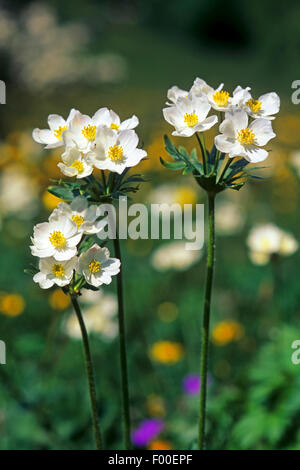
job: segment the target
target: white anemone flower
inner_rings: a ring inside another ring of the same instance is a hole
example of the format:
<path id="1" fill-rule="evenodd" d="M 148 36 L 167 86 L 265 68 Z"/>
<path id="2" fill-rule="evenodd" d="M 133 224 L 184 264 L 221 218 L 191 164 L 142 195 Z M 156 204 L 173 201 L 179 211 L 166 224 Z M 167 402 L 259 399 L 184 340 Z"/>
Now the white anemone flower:
<path id="1" fill-rule="evenodd" d="M 78 263 L 77 268 L 76 268 L 79 274 L 83 275 L 88 283 L 96 287 L 98 287 L 103 284 L 110 284 L 112 281 L 112 276 L 117 275 L 120 271 L 120 260 L 114 258 L 110 258 L 110 253 L 108 249 L 104 247 L 104 249 L 96 244 L 94 244 L 90 249 L 80 255 Z"/>
<path id="2" fill-rule="evenodd" d="M 77 254 L 77 245 L 80 241 L 82 236 L 82 232 L 78 232 L 76 223 L 65 216 L 58 214 L 50 218 L 49 222 L 46 222 L 38 224 L 34 227 L 34 235 L 31 239 L 33 244 L 30 248 L 33 256 L 37 256 L 41 258 L 44 258 L 52 256 L 58 261 L 62 261 L 70 259 Z"/>
<path id="3" fill-rule="evenodd" d="M 74 143 L 72 135 L 69 131 L 65 131 L 64 140 L 66 147 L 65 152 L 61 155 L 62 161 L 57 164 L 63 174 L 69 177 L 75 177 L 78 179 L 84 178 L 90 175 L 93 171 L 93 166 L 86 160 L 86 156 L 76 147 L 78 146 L 73 146 Z"/>
<path id="4" fill-rule="evenodd" d="M 138 164 L 147 154 L 144 150 L 137 148 L 138 142 L 138 137 L 134 130 L 123 130 L 117 133 L 111 129 L 104 127 L 99 127 L 97 133 L 94 149 L 87 155 L 87 162 L 102 170 L 109 170 L 121 174 L 126 167 L 132 167 Z"/>
<path id="5" fill-rule="evenodd" d="M 49 257 L 40 259 L 39 264 L 39 272 L 35 274 L 33 278 L 34 282 L 38 283 L 41 288 L 46 289 L 50 288 L 55 284 L 61 287 L 65 286 L 69 284 L 72 278 L 75 267 L 77 263 L 77 257 L 76 256 L 66 261 L 58 261 L 53 257 Z"/>
<path id="6" fill-rule="evenodd" d="M 63 139 L 63 133 L 68 129 L 70 122 L 74 116 L 77 111 L 72 108 L 66 121 L 61 115 L 52 114 L 48 116 L 48 121 L 49 129 L 44 129 L 34 128 L 32 135 L 34 140 L 39 143 L 45 144 L 47 149 L 61 146 L 64 144 Z"/>
<path id="7" fill-rule="evenodd" d="M 85 115 L 78 111 L 76 111 L 73 116 L 69 123 L 68 130 L 70 131 L 71 137 L 69 135 L 69 141 L 68 146 L 72 141 L 74 146 L 75 144 L 80 152 L 86 153 L 93 147 L 95 140 L 96 136 L 97 128 L 96 122 L 94 121 L 94 117 L 92 118 L 87 115 Z"/>
<path id="8" fill-rule="evenodd" d="M 189 92 L 185 90 L 180 89 L 178 86 L 173 86 L 168 90 L 167 97 L 170 102 L 165 103 L 168 105 L 176 104 L 177 100 L 180 98 L 185 98 L 188 96 Z"/>
<path id="9" fill-rule="evenodd" d="M 88 202 L 86 198 L 82 196 L 78 196 L 69 204 L 64 202 L 60 202 L 50 217 L 55 217 L 59 214 L 63 215 L 67 217 L 76 223 L 78 230 L 78 232 L 82 232 L 84 234 L 92 234 L 99 233 L 104 227 L 107 223 L 107 219 L 97 220 L 98 216 L 98 205 L 92 205 L 88 206 Z"/>
<path id="10" fill-rule="evenodd" d="M 218 88 L 215 89 L 207 84 L 204 80 L 200 78 L 196 78 L 190 92 L 192 95 L 199 96 L 206 96 L 211 106 L 214 110 L 221 111 L 228 111 L 232 106 L 235 102 L 230 95 L 228 91 L 223 90 L 224 83 L 220 84 Z"/>
<path id="11" fill-rule="evenodd" d="M 207 117 L 211 107 L 205 96 L 196 97 L 196 96 L 191 95 L 187 98 L 178 98 L 178 99 L 175 105 L 163 109 L 163 114 L 166 121 L 175 127 L 175 131 L 172 132 L 172 135 L 185 137 L 189 137 L 196 133 L 205 131 L 211 128 L 218 120 L 217 116 L 213 115 L 214 116 Z"/>
<path id="12" fill-rule="evenodd" d="M 251 117 L 256 118 L 263 118 L 269 120 L 273 120 L 276 118 L 273 115 L 278 113 L 280 108 L 280 99 L 277 93 L 273 92 L 267 93 L 262 95 L 257 99 L 253 99 L 249 91 L 248 91 L 243 95 L 242 105 L 245 110 Z"/>
<path id="13" fill-rule="evenodd" d="M 132 117 L 125 120 L 121 122 L 120 118 L 114 111 L 107 108 L 101 108 L 93 115 L 93 120 L 97 127 L 101 126 L 105 126 L 113 130 L 118 131 L 127 130 L 131 130 L 137 127 L 139 123 L 137 116 L 133 115 Z"/>
<path id="14" fill-rule="evenodd" d="M 270 121 L 265 119 L 256 119 L 248 126 L 248 116 L 246 112 L 241 109 L 236 108 L 226 112 L 225 119 L 221 124 L 219 128 L 221 134 L 215 137 L 215 144 L 218 150 L 228 154 L 230 158 L 237 156 L 243 157 L 250 162 L 260 162 L 266 159 L 268 155 L 268 151 L 259 147 L 266 144 L 271 139 L 275 137 Z"/>

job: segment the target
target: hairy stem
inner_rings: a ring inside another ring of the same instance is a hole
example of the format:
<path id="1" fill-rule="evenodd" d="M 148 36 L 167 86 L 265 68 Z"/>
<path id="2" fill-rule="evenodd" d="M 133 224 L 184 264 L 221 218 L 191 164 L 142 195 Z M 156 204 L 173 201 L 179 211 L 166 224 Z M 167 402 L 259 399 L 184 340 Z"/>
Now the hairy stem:
<path id="1" fill-rule="evenodd" d="M 209 236 L 208 243 L 207 266 L 206 277 L 205 292 L 203 316 L 201 340 L 201 349 L 200 372 L 201 384 L 200 393 L 199 416 L 199 430 L 198 443 L 200 451 L 204 449 L 205 431 L 206 406 L 207 386 L 208 351 L 210 314 L 213 279 L 215 258 L 215 210 L 214 206 L 215 198 L 215 194 L 208 194 L 209 214 Z"/>
<path id="2" fill-rule="evenodd" d="M 71 299 L 75 312 L 77 316 L 80 327 L 82 336 L 85 359 L 86 370 L 89 388 L 90 399 L 91 403 L 91 408 L 93 427 L 94 436 L 97 450 L 102 450 L 102 441 L 100 427 L 98 419 L 97 403 L 96 394 L 94 375 L 93 366 L 90 351 L 88 336 L 87 332 L 83 318 L 77 299 L 75 295 L 70 295 Z"/>
<path id="3" fill-rule="evenodd" d="M 122 270 L 122 264 L 117 279 L 117 286 L 118 308 L 119 332 L 119 342 L 120 356 L 121 376 L 122 402 L 124 437 L 124 441 L 125 449 L 128 450 L 131 448 L 130 430 L 131 427 L 130 418 L 129 402 L 128 379 L 127 363 L 126 342 L 125 322 L 124 307 L 123 293 Z M 120 244 L 117 232 L 114 241 L 114 247 L 115 255 L 121 262 L 121 255 Z"/>

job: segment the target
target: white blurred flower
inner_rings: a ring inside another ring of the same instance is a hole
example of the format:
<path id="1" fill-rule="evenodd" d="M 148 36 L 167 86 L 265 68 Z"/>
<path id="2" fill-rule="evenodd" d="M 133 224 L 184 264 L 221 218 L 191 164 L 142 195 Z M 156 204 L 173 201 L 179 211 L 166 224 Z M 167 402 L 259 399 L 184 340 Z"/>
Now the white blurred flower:
<path id="1" fill-rule="evenodd" d="M 163 109 L 163 114 L 166 121 L 170 124 L 175 127 L 175 131 L 172 132 L 172 135 L 186 137 L 190 137 L 196 132 L 202 132 L 211 128 L 218 120 L 217 116 L 213 115 L 214 116 L 207 117 L 210 110 L 211 106 L 205 96 L 198 96 L 189 95 L 189 98 L 178 98 L 175 105 Z"/>
<path id="2" fill-rule="evenodd" d="M 61 214 L 67 217 L 76 223 L 78 230 L 78 232 L 82 232 L 84 234 L 90 234 L 99 233 L 104 227 L 107 223 L 107 219 L 97 220 L 98 216 L 98 205 L 92 205 L 88 206 L 88 202 L 86 198 L 82 196 L 78 196 L 69 204 L 64 202 L 60 202 L 57 207 L 52 214 L 53 215 Z"/>
<path id="3" fill-rule="evenodd" d="M 111 294 L 104 294 L 101 290 L 97 291 L 89 291 L 83 288 L 80 300 L 82 307 L 84 320 L 88 333 L 100 334 L 105 339 L 111 340 L 116 337 L 118 330 L 117 322 L 115 317 L 118 309 L 118 304 L 115 296 Z M 71 337 L 75 339 L 81 339 L 81 332 L 76 315 L 73 313 L 69 315 L 65 324 L 65 332 Z"/>
<path id="4" fill-rule="evenodd" d="M 186 270 L 200 259 L 202 255 L 202 252 L 198 250 L 186 250 L 186 241 L 175 241 L 170 243 L 164 244 L 154 251 L 151 258 L 151 262 L 154 268 L 159 271 L 175 270 L 182 271 Z"/>
<path id="5" fill-rule="evenodd" d="M 216 204 L 216 211 L 215 215 L 216 221 L 216 230 L 218 234 L 223 235 L 231 235 L 239 232 L 243 228 L 245 221 L 245 217 L 241 207 L 234 203 L 229 201 L 223 201 Z"/>
<path id="6" fill-rule="evenodd" d="M 191 184 L 190 186 L 179 184 L 164 184 L 152 189 L 148 195 L 147 199 L 150 204 L 160 204 L 165 203 L 170 205 L 176 203 L 180 204 L 183 208 L 185 204 L 189 204 L 194 205 L 197 201 L 197 191 Z"/>
<path id="7" fill-rule="evenodd" d="M 3 169 L 0 178 L 0 212 L 4 215 L 13 213 L 14 214 L 18 214 L 18 217 L 22 218 L 32 216 L 38 208 L 38 193 L 39 189 L 35 180 L 27 174 L 21 166 L 13 165 Z"/>
<path id="8" fill-rule="evenodd" d="M 278 227 L 272 224 L 265 224 L 253 228 L 248 236 L 247 243 L 251 253 L 249 255 L 253 263 L 258 264 L 266 264 L 269 260 L 271 255 L 278 254 L 278 255 L 287 256 L 296 252 L 298 248 L 298 243 L 292 235 L 282 230 Z"/>
<path id="9" fill-rule="evenodd" d="M 42 144 L 45 144 L 47 149 L 52 148 L 58 147 L 64 145 L 63 136 L 63 132 L 67 130 L 69 126 L 70 122 L 73 118 L 75 113 L 78 112 L 74 109 L 71 109 L 68 117 L 66 120 L 62 117 L 58 115 L 54 114 L 48 116 L 48 121 L 49 129 L 43 129 L 35 128 L 32 133 L 32 136 L 35 141 Z"/>
<path id="10" fill-rule="evenodd" d="M 96 287 L 98 287 L 103 284 L 110 284 L 112 280 L 112 276 L 118 274 L 120 270 L 120 261 L 115 258 L 110 258 L 110 251 L 106 248 L 102 248 L 95 243 L 90 249 L 83 253 L 79 256 L 79 260 L 77 268 L 78 273 L 83 275 L 88 283 Z"/>
<path id="11" fill-rule="evenodd" d="M 66 261 L 60 261 L 58 262 L 55 258 L 51 257 L 40 259 L 39 264 L 39 272 L 35 274 L 33 278 L 34 282 L 38 283 L 42 289 L 47 289 L 51 287 L 55 284 L 62 287 L 70 283 L 72 278 L 74 269 L 77 262 L 77 257 L 76 256 Z"/>
<path id="12" fill-rule="evenodd" d="M 87 161 L 98 169 L 107 170 L 121 174 L 126 167 L 131 167 L 137 165 L 147 154 L 144 150 L 137 148 L 138 142 L 138 137 L 134 130 L 123 130 L 118 133 L 106 127 L 98 127 L 94 148 L 87 156 Z"/>
<path id="13" fill-rule="evenodd" d="M 93 120 L 97 126 L 105 126 L 113 130 L 119 131 L 126 130 L 131 130 L 137 127 L 139 123 L 137 116 L 133 115 L 132 117 L 125 120 L 121 122 L 120 117 L 112 110 L 108 110 L 108 108 L 101 108 L 93 115 Z"/>
<path id="14" fill-rule="evenodd" d="M 65 216 L 58 214 L 50 216 L 49 222 L 46 222 L 38 224 L 34 227 L 34 235 L 31 239 L 33 245 L 30 247 L 32 255 L 44 258 L 53 256 L 58 261 L 70 260 L 77 252 L 76 246 L 80 241 L 82 236 L 82 232 L 78 232 L 76 223 Z"/>
<path id="15" fill-rule="evenodd" d="M 275 137 L 270 121 L 265 119 L 255 119 L 248 127 L 248 116 L 246 112 L 237 108 L 226 112 L 225 119 L 221 124 L 219 129 L 221 133 L 215 137 L 215 144 L 218 150 L 227 154 L 232 158 L 236 156 L 244 157 L 247 160 L 251 162 L 259 162 L 265 160 L 268 155 L 268 151 L 264 149 L 260 148 L 269 142 L 269 140 Z"/>

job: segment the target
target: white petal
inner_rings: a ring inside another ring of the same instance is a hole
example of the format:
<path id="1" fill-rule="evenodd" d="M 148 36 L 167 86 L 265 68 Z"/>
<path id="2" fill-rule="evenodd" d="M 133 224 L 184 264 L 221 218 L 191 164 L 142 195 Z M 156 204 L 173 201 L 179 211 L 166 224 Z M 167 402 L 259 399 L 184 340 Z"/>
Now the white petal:
<path id="1" fill-rule="evenodd" d="M 276 136 L 274 132 L 273 131 L 272 126 L 270 121 L 266 119 L 256 119 L 251 123 L 250 127 L 253 131 L 255 135 L 255 143 L 258 145 L 262 146 L 266 144 L 271 139 L 275 137 Z"/>
<path id="2" fill-rule="evenodd" d="M 52 131 L 56 130 L 60 127 L 65 127 L 66 125 L 66 123 L 64 119 L 60 116 L 56 114 L 52 114 L 48 116 L 48 121 L 49 127 Z"/>
<path id="3" fill-rule="evenodd" d="M 128 119 L 123 121 L 120 125 L 119 131 L 120 130 L 133 129 L 137 127 L 139 124 L 139 119 L 136 117 L 138 116 L 133 115 L 132 117 Z"/>
<path id="4" fill-rule="evenodd" d="M 278 95 L 274 92 L 272 92 L 263 95 L 259 97 L 259 102 L 260 100 L 262 104 L 261 109 L 263 115 L 272 115 L 278 113 L 280 108 L 280 99 Z"/>
<path id="5" fill-rule="evenodd" d="M 263 161 L 268 157 L 268 152 L 264 149 L 257 147 L 253 146 L 249 146 L 245 151 L 244 158 L 253 163 L 255 163 Z"/>

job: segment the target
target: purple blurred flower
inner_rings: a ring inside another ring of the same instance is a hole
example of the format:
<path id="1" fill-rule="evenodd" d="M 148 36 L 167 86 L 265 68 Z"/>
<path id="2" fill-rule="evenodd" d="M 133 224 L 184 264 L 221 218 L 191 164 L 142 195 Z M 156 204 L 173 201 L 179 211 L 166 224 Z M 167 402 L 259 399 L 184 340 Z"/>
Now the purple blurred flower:
<path id="1" fill-rule="evenodd" d="M 198 374 L 190 373 L 185 376 L 183 380 L 183 388 L 184 392 L 188 395 L 196 395 L 198 394 L 200 390 L 201 384 L 200 376 Z M 210 377 L 208 375 L 207 383 L 208 387 L 210 385 L 211 381 Z"/>
<path id="2" fill-rule="evenodd" d="M 196 374 L 190 374 L 186 375 L 183 380 L 183 388 L 184 392 L 188 395 L 196 395 L 199 393 L 201 384 L 200 376 Z"/>
<path id="3" fill-rule="evenodd" d="M 142 421 L 137 429 L 132 432 L 132 441 L 136 446 L 141 447 L 145 446 L 155 438 L 156 438 L 159 433 L 163 430 L 164 426 L 164 421 L 160 419 L 146 419 Z"/>

